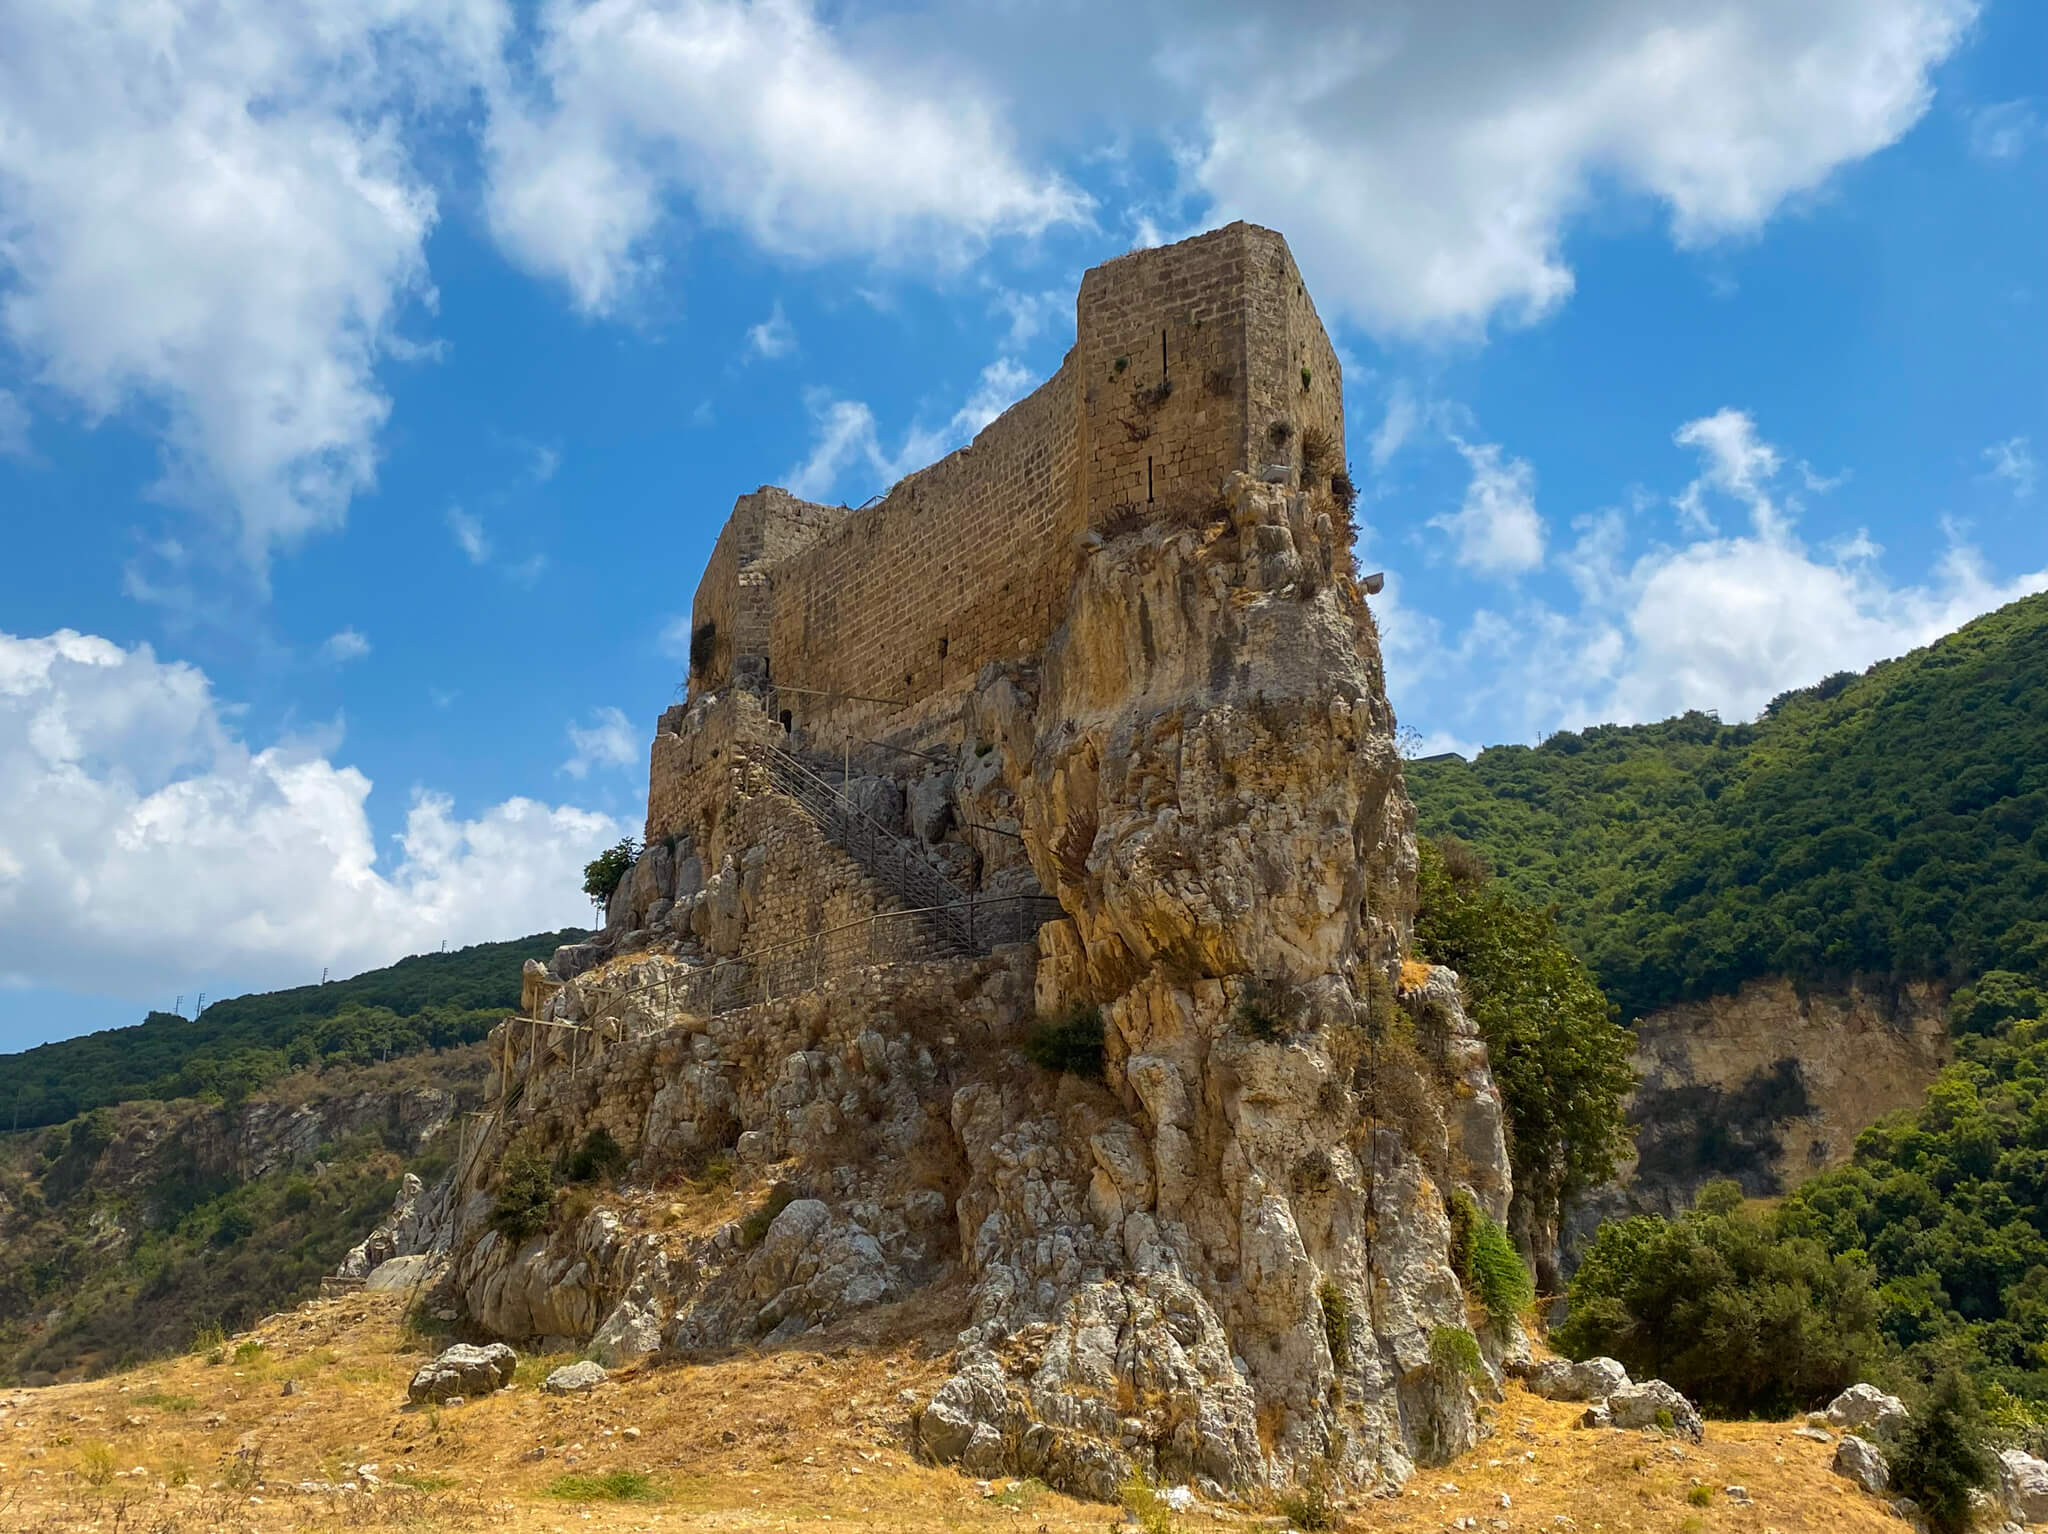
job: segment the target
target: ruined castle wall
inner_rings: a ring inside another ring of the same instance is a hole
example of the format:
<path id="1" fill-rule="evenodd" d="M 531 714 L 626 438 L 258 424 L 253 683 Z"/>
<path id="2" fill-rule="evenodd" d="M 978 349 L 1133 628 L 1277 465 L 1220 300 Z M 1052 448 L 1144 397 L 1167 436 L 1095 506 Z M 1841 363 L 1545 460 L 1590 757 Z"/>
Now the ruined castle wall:
<path id="1" fill-rule="evenodd" d="M 1077 353 L 1083 386 L 1088 523 L 1097 526 L 1124 508 L 1148 515 L 1214 502 L 1224 476 L 1245 464 L 1246 329 L 1252 256 L 1241 225 L 1178 246 L 1132 253 L 1086 273 L 1077 305 Z"/>
<path id="2" fill-rule="evenodd" d="M 735 657 L 768 655 L 771 626 L 771 597 L 767 568 L 791 557 L 835 527 L 847 514 L 844 509 L 804 501 L 777 487 L 765 486 L 738 499 L 708 561 L 693 603 L 693 632 L 708 622 L 715 626 L 712 654 L 699 681 L 711 689 L 731 681 Z"/>
<path id="3" fill-rule="evenodd" d="M 788 688 L 778 699 L 800 724 L 835 711 L 835 704 L 793 690 L 861 694 L 915 704 L 941 693 L 963 691 L 986 661 L 1036 651 L 1059 621 L 1073 569 L 1073 535 L 1078 529 L 1078 429 L 1072 357 L 1052 378 L 983 431 L 970 445 L 903 481 L 877 505 L 848 514 L 799 554 L 772 567 L 768 575 L 772 610 L 769 644 L 772 680 Z"/>
<path id="4" fill-rule="evenodd" d="M 1318 426 L 1334 440 L 1328 460 L 1319 467 L 1319 480 L 1345 465 L 1341 366 L 1284 241 L 1269 231 L 1257 230 L 1247 252 L 1247 419 L 1253 463 L 1284 462 L 1300 467 L 1304 433 Z M 1287 440 L 1276 444 L 1272 433 L 1275 422 L 1288 427 Z"/>

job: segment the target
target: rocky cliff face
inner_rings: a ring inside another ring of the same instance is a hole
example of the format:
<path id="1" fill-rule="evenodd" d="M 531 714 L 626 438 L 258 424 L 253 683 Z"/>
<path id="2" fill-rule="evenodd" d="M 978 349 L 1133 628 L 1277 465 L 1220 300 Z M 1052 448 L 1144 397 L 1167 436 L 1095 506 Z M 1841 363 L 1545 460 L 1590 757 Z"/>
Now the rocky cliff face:
<path id="1" fill-rule="evenodd" d="M 1849 1160 L 1858 1133 L 1887 1112 L 1919 1105 L 1928 1084 L 1951 1056 L 1943 988 L 1919 982 L 1890 987 L 1866 982 L 1820 990 L 1772 978 L 1746 983 L 1737 994 L 1666 1008 L 1637 1022 L 1634 1063 L 1641 1079 L 1629 1112 L 1637 1128 L 1637 1155 L 1610 1187 L 1597 1191 L 1568 1217 L 1564 1239 L 1567 1255 L 1606 1217 L 1646 1210 L 1670 1215 L 1689 1207 L 1700 1186 L 1712 1178 L 1735 1178 L 1751 1196 L 1776 1195 L 1812 1174 Z"/>
<path id="2" fill-rule="evenodd" d="M 1451 1265 L 1447 1197 L 1460 1186 L 1498 1218 L 1510 1195 L 1499 1098 L 1449 972 L 1401 964 L 1413 906 L 1415 847 L 1373 632 L 1327 499 L 1236 476 L 1200 525 L 1133 527 L 1083 548 L 1065 624 L 1036 663 L 986 668 L 962 703 L 951 768 L 905 785 L 905 815 L 1017 830 L 1008 876 L 1056 893 L 1066 916 L 992 957 L 859 970 L 787 999 L 707 1018 L 669 1003 L 696 950 L 638 935 L 536 1002 L 559 1028 L 512 1020 L 493 1037 L 498 1109 L 463 1184 L 453 1286 L 475 1320 L 509 1338 L 595 1338 L 607 1354 L 787 1340 L 851 1310 L 963 1281 L 972 1294 L 952 1379 L 917 1411 L 922 1448 L 981 1475 L 1007 1470 L 1104 1497 L 1133 1469 L 1223 1492 L 1324 1478 L 1356 1486 L 1397 1479 L 1474 1441 L 1503 1351 L 1522 1346 L 1514 1320 L 1475 1317 Z M 509 1147 L 578 1145 L 600 1126 L 633 1157 L 624 1192 L 524 1242 L 492 1224 L 498 1162 Z M 639 1188 L 729 1159 L 758 1216 L 699 1231 L 666 1228 Z M 1101 1018 L 1101 1079 L 1029 1067 L 1015 1047 L 1040 1020 Z M 738 767 L 708 828 L 742 824 L 770 794 Z M 1488 1365 L 1468 1378 L 1443 1335 L 1476 1326 Z"/>

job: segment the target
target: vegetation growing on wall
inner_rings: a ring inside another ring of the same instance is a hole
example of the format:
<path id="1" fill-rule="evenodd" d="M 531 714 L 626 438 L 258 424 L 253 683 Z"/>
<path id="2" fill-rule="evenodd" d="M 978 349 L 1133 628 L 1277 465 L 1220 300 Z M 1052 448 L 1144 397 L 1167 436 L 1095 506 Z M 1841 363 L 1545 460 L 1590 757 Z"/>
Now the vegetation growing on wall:
<path id="1" fill-rule="evenodd" d="M 1410 764 L 1407 780 L 1425 831 L 1471 842 L 1522 899 L 1556 904 L 1559 930 L 1629 1019 L 1674 1001 L 1726 992 L 1764 974 L 1822 983 L 1855 974 L 1962 982 L 1993 968 L 2031 972 L 2048 958 L 2048 594 L 2010 604 L 1921 651 L 1776 698 L 1759 723 L 1730 725 L 1697 711 L 1655 724 L 1557 733 L 1538 747 L 1492 747 L 1470 763 L 1444 758 Z"/>
<path id="2" fill-rule="evenodd" d="M 479 1040 L 520 1001 L 520 971 L 525 958 L 551 958 L 554 948 L 586 935 L 577 928 L 418 956 L 346 980 L 221 1000 L 194 1019 L 152 1011 L 141 1024 L 47 1044 L 0 1060 L 0 1128 L 28 1128 L 60 1123 L 96 1107 L 136 1099 L 204 1098 L 232 1103 L 291 1071 L 331 1064 L 362 1064 Z"/>

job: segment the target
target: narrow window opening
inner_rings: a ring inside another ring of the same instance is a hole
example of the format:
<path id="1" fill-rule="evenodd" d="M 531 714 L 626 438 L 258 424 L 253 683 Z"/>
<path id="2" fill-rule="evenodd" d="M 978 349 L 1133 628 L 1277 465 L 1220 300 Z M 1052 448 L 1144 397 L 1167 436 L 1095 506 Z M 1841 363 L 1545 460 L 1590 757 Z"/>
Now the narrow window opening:
<path id="1" fill-rule="evenodd" d="M 1153 459 L 1148 454 L 1147 463 L 1147 499 L 1149 504 L 1154 500 L 1153 485 Z"/>
<path id="2" fill-rule="evenodd" d="M 1162 382 L 1168 378 L 1168 359 L 1167 352 L 1168 334 L 1166 329 L 1162 327 L 1161 340 Z"/>

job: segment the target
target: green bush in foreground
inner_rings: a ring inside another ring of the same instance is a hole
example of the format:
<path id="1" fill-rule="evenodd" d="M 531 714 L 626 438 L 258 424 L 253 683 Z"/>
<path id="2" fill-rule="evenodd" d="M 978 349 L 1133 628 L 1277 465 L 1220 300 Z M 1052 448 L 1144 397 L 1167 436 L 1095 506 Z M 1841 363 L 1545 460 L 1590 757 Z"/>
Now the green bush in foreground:
<path id="1" fill-rule="evenodd" d="M 1883 1354 L 1873 1273 L 1859 1254 L 1831 1255 L 1819 1241 L 1782 1233 L 1770 1218 L 1741 1209 L 1739 1188 L 1711 1183 L 1694 1210 L 1674 1222 L 1651 1216 L 1608 1222 L 1589 1245 L 1570 1288 L 1570 1317 L 1552 1338 L 1557 1348 L 1576 1359 L 1604 1353 L 1620 1360 L 1634 1378 L 1664 1378 L 1711 1415 L 1775 1417 L 1818 1406 L 1864 1375 Z"/>
<path id="2" fill-rule="evenodd" d="M 1980 1411 L 1966 1378 L 1950 1370 L 1937 1381 L 1925 1404 L 1900 1432 L 1898 1442 L 1888 1458 L 1894 1490 L 1918 1503 L 1934 1534 L 1960 1534 L 1970 1526 L 1969 1492 L 1990 1482 L 1991 1468 Z"/>

